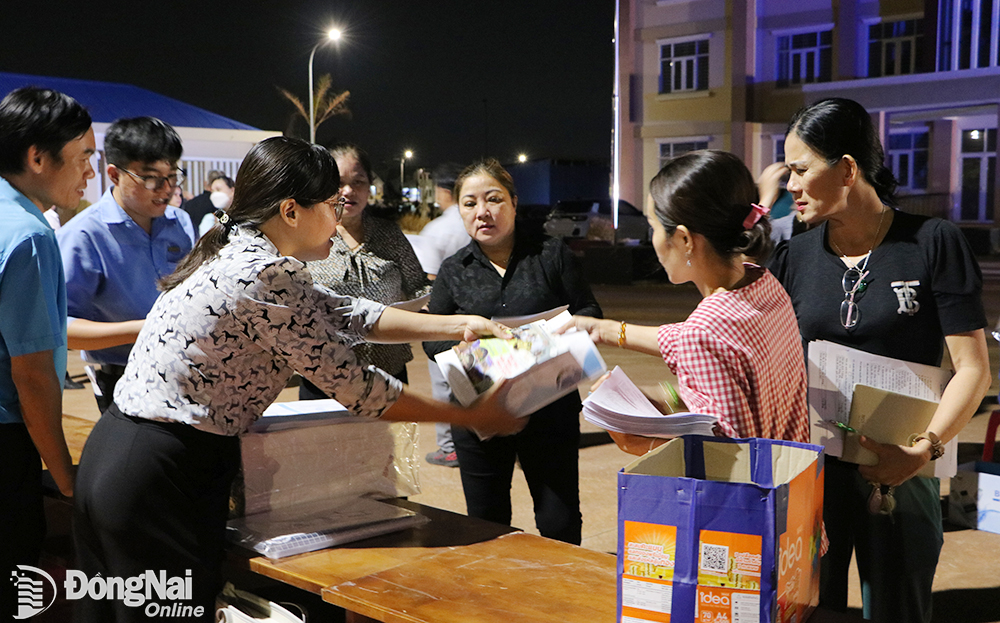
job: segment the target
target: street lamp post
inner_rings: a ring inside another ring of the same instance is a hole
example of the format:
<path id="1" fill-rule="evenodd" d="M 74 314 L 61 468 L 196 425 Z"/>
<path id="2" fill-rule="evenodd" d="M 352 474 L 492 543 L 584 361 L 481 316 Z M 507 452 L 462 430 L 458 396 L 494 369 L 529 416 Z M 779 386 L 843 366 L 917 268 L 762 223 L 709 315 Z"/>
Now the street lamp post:
<path id="1" fill-rule="evenodd" d="M 401 194 L 403 193 L 404 183 L 404 168 L 405 160 L 413 157 L 413 152 L 408 149 L 404 151 L 403 156 L 400 160 L 400 188 Z"/>
<path id="2" fill-rule="evenodd" d="M 314 56 L 318 48 L 327 43 L 340 40 L 342 33 L 339 29 L 334 28 L 328 31 L 326 39 L 322 40 L 313 47 L 309 59 L 308 67 L 309 95 L 309 112 L 310 142 L 315 143 L 315 110 L 314 93 L 313 64 Z"/>

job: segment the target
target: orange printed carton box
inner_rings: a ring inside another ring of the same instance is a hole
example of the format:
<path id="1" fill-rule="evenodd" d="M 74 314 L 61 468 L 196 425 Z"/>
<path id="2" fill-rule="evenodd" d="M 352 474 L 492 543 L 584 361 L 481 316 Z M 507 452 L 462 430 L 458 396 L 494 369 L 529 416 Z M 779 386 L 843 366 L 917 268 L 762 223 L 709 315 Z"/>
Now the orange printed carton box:
<path id="1" fill-rule="evenodd" d="M 822 506 L 823 458 L 820 446 L 762 439 L 734 440 L 686 436 L 672 441 L 625 467 L 619 475 L 618 613 L 621 623 L 692 621 L 701 623 L 804 622 L 818 601 L 818 569 Z"/>

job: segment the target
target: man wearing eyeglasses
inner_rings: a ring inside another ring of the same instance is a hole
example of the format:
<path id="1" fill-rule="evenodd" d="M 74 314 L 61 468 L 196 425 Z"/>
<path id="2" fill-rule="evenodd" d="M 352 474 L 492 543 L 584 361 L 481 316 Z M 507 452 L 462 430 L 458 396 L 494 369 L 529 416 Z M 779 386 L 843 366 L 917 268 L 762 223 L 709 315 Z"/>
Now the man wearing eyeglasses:
<path id="1" fill-rule="evenodd" d="M 80 349 L 86 361 L 100 367 L 93 371 L 94 392 L 102 412 L 111 404 L 115 385 L 123 373 L 129 352 L 147 315 L 158 295 L 157 280 L 174 271 L 177 264 L 192 248 L 195 238 L 190 216 L 184 211 L 168 203 L 175 187 L 184 181 L 184 171 L 177 166 L 183 150 L 180 138 L 171 126 L 151 116 L 117 120 L 108 128 L 104 141 L 107 175 L 112 184 L 99 201 L 73 218 L 57 234 L 66 277 L 69 324 L 68 343 L 71 348 Z"/>

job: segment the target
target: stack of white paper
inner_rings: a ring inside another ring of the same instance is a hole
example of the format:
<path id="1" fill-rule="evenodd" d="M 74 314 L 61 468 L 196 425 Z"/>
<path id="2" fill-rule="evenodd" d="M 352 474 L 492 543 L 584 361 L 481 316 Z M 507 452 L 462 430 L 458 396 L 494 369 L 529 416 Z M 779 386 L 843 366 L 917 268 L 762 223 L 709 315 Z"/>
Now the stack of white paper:
<path id="1" fill-rule="evenodd" d="M 667 415 L 660 413 L 649 400 L 619 367 L 615 367 L 610 376 L 599 387 L 583 401 L 583 415 L 588 422 L 610 431 L 653 437 L 669 438 L 684 435 L 713 435 L 713 428 L 718 420 L 718 416 L 684 412 Z"/>
<path id="2" fill-rule="evenodd" d="M 380 501 L 364 498 L 344 498 L 316 501 L 230 520 L 226 528 L 229 540 L 260 553 L 273 560 L 296 554 L 317 550 L 401 530 L 428 522 L 428 518 L 415 512 Z"/>
<path id="3" fill-rule="evenodd" d="M 350 423 L 360 421 L 357 417 L 353 416 L 346 408 L 334 399 L 274 402 L 264 411 L 261 417 L 251 425 L 250 431 L 259 433 L 322 425 L 338 422 Z"/>

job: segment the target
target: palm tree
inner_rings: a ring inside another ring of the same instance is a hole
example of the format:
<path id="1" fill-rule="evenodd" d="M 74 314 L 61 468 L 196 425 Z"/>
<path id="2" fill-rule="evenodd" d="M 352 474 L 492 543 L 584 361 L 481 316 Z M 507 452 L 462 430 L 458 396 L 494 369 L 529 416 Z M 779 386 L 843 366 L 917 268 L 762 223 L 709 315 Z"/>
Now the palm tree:
<path id="1" fill-rule="evenodd" d="M 328 119 L 336 115 L 350 115 L 350 111 L 346 104 L 350 94 L 349 90 L 337 93 L 332 90 L 332 79 L 330 74 L 323 74 L 317 81 L 314 91 L 313 109 L 315 118 L 315 130 Z M 308 126 L 310 117 L 309 112 L 298 97 L 285 89 L 278 87 L 279 92 L 296 108 L 296 114 L 302 117 Z"/>

